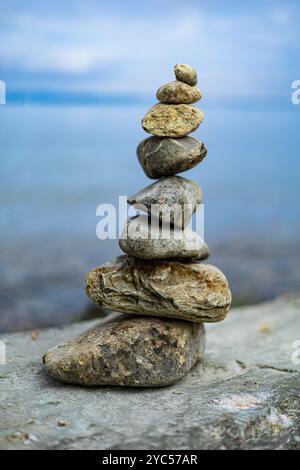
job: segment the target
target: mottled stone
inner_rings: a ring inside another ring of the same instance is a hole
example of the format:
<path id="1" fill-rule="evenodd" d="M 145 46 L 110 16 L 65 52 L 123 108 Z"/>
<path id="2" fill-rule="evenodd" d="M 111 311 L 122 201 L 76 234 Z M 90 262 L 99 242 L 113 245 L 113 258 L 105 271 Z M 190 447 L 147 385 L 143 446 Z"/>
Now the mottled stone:
<path id="1" fill-rule="evenodd" d="M 162 137 L 157 137 L 153 136 L 143 140 L 138 146 L 137 151 L 137 156 L 142 167 L 148 177 L 155 179 L 181 172 L 191 169 L 204 159 L 207 153 L 207 151 L 204 144 L 196 139 L 190 136 L 177 139 Z"/>
<path id="2" fill-rule="evenodd" d="M 188 104 L 170 104 L 158 103 L 148 111 L 142 120 L 142 126 L 145 131 L 151 134 L 163 137 L 184 137 L 197 129 L 203 120 L 204 116 L 203 111 Z"/>
<path id="3" fill-rule="evenodd" d="M 159 101 L 163 103 L 182 104 L 189 104 L 197 102 L 201 99 L 201 94 L 199 90 L 195 87 L 193 87 L 183 82 L 179 81 L 174 81 L 161 86 L 158 90 L 156 96 Z"/>
<path id="4" fill-rule="evenodd" d="M 150 214 L 158 216 L 162 222 L 170 222 L 178 227 L 183 228 L 189 224 L 192 214 L 200 203 L 202 198 L 202 192 L 200 186 L 196 183 L 188 179 L 177 176 L 170 176 L 150 185 L 136 194 L 128 198 L 128 203 L 141 210 L 145 210 Z"/>
<path id="5" fill-rule="evenodd" d="M 186 64 L 178 64 L 174 66 L 174 71 L 176 79 L 184 82 L 194 87 L 197 83 L 197 75 L 195 69 L 190 66 Z"/>
<path id="6" fill-rule="evenodd" d="M 203 260 L 207 258 L 209 254 L 208 246 L 198 234 L 188 228 L 182 230 L 179 228 L 166 223 L 160 224 L 158 219 L 144 215 L 139 215 L 128 220 L 122 232 L 119 242 L 120 248 L 127 254 L 138 258 L 145 259 L 183 258 Z"/>
<path id="7" fill-rule="evenodd" d="M 53 378 L 60 381 L 88 386 L 111 385 L 117 386 L 158 387 L 169 385 L 181 379 L 203 355 L 205 347 L 205 332 L 203 324 L 169 319 L 162 319 L 147 317 L 131 317 L 120 315 L 114 320 L 100 325 L 61 345 L 55 347 L 45 354 L 43 360 L 46 371 Z"/>
<path id="8" fill-rule="evenodd" d="M 225 276 L 219 269 L 213 266 L 197 262 L 191 263 L 173 260 L 141 260 L 125 256 L 121 256 L 109 263 L 94 269 L 88 273 L 86 280 L 86 291 L 90 299 L 102 307 L 122 312 L 143 315 L 151 315 L 161 317 L 171 317 L 194 322 L 217 322 L 224 319 L 230 307 L 231 301 L 231 293 Z"/>

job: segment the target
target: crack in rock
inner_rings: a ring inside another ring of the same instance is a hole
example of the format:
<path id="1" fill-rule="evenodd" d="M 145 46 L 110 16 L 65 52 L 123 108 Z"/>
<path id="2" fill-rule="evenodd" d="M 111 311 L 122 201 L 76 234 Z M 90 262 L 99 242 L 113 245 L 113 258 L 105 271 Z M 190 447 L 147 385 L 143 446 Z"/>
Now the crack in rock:
<path id="1" fill-rule="evenodd" d="M 267 369 L 274 370 L 279 372 L 288 373 L 299 373 L 299 370 L 294 369 L 290 368 L 282 367 L 278 367 L 267 364 L 262 364 L 258 363 L 248 364 L 238 359 L 236 359 L 235 362 L 243 369 L 248 369 L 252 367 L 255 367 L 259 369 Z"/>

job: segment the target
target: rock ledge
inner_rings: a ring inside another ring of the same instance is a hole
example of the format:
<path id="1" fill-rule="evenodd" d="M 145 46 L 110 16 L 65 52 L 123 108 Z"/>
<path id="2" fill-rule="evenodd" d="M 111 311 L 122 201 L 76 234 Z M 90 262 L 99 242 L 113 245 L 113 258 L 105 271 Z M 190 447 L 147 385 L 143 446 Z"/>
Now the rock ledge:
<path id="1" fill-rule="evenodd" d="M 160 389 L 130 389 L 103 387 L 92 389 L 60 384 L 49 379 L 43 371 L 41 357 L 48 349 L 81 333 L 100 322 L 96 321 L 74 324 L 59 328 L 41 330 L 37 339 L 33 340 L 30 332 L 10 334 L 4 337 L 7 347 L 7 365 L 0 365 L 0 423 L 0 449 L 204 449 L 300 449 L 300 401 L 299 392 L 300 364 L 295 364 L 300 357 L 293 345 L 296 340 L 300 340 L 300 299 L 290 300 L 282 298 L 273 302 L 232 310 L 227 320 L 221 323 L 207 325 L 209 339 L 204 361 L 195 367 L 183 380 L 172 386 Z"/>

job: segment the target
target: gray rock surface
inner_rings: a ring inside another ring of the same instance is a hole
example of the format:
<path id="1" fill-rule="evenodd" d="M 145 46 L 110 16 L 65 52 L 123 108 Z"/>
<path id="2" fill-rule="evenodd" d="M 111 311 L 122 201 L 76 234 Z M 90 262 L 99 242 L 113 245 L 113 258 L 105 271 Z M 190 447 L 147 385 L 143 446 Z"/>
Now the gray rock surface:
<path id="1" fill-rule="evenodd" d="M 169 260 L 147 261 L 124 256 L 120 256 L 111 262 L 94 269 L 88 273 L 86 280 L 86 292 L 90 299 L 102 307 L 126 313 L 132 313 L 140 315 L 150 315 L 162 317 L 170 317 L 197 322 L 217 322 L 224 319 L 230 307 L 231 301 L 231 293 L 225 276 L 219 269 L 211 265 L 200 263 L 187 263 Z"/>
<path id="2" fill-rule="evenodd" d="M 194 138 L 189 136 L 178 139 L 175 139 L 163 137 L 157 137 L 153 136 L 143 140 L 138 146 L 137 151 L 137 155 L 140 163 L 147 176 L 154 179 L 175 174 L 191 169 L 204 159 L 207 153 L 207 151 L 203 143 Z"/>
<path id="3" fill-rule="evenodd" d="M 174 71 L 176 79 L 184 82 L 192 86 L 196 85 L 197 83 L 197 74 L 194 68 L 189 65 L 185 64 L 176 64 L 174 68 Z"/>
<path id="4" fill-rule="evenodd" d="M 128 198 L 128 203 L 141 210 L 145 208 L 148 213 L 158 217 L 164 222 L 170 222 L 178 227 L 183 228 L 189 224 L 192 214 L 200 203 L 202 198 L 202 192 L 200 186 L 196 183 L 188 179 L 177 176 L 170 176 L 152 184 L 140 191 L 136 194 Z"/>
<path id="5" fill-rule="evenodd" d="M 145 131 L 156 136 L 167 137 L 173 137 L 178 138 L 186 136 L 197 129 L 203 120 L 204 119 L 204 115 L 203 111 L 193 106 L 186 104 L 170 104 L 158 103 L 151 108 L 146 114 L 142 120 L 142 126 Z"/>
<path id="6" fill-rule="evenodd" d="M 165 103 L 178 104 L 191 104 L 196 102 L 201 99 L 201 95 L 200 90 L 185 83 L 180 81 L 174 81 L 163 85 L 159 88 L 156 94 L 157 99 L 161 102 Z"/>
<path id="7" fill-rule="evenodd" d="M 107 449 L 189 449 L 300 449 L 300 398 L 299 394 L 300 364 L 296 364 L 296 351 L 293 347 L 294 342 L 300 339 L 300 300 L 280 299 L 269 303 L 232 310 L 225 322 L 207 325 L 207 349 L 203 361 L 194 367 L 183 380 L 170 387 L 157 389 L 131 389 L 104 387 L 90 389 L 71 385 L 61 384 L 50 379 L 44 372 L 41 357 L 50 348 L 98 324 L 100 320 L 69 325 L 65 327 L 40 330 L 38 338 L 33 341 L 31 331 L 6 335 L 7 365 L 0 365 L 0 449 Z M 269 333 L 261 333 L 264 326 L 269 326 Z"/>
<path id="8" fill-rule="evenodd" d="M 53 348 L 44 356 L 43 360 L 47 373 L 56 380 L 69 383 L 75 383 L 88 386 L 105 385 L 146 387 L 159 387 L 169 385 L 181 379 L 195 364 L 203 355 L 205 347 L 205 332 L 203 324 L 169 319 L 162 319 L 147 317 L 135 317 L 123 315 L 119 315 L 113 319 L 109 318 L 99 326 L 95 327 L 63 344 Z"/>
<path id="9" fill-rule="evenodd" d="M 119 241 L 120 248 L 128 255 L 143 259 L 159 259 L 178 258 L 203 260 L 209 256 L 209 252 L 207 244 L 203 241 L 197 233 L 187 228 L 183 230 L 175 226 L 165 223 L 160 226 L 159 220 L 154 217 L 149 217 L 146 215 L 140 215 L 128 220 L 121 234 Z"/>

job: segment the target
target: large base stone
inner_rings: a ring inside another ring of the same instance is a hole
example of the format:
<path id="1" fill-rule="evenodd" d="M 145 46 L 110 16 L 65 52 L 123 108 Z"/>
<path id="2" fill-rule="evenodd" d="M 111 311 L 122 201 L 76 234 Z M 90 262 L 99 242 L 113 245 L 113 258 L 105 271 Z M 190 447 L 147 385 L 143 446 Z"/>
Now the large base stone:
<path id="1" fill-rule="evenodd" d="M 205 330 L 202 324 L 163 318 L 137 317 L 118 315 L 117 317 L 89 330 L 65 343 L 57 346 L 48 351 L 43 358 L 46 371 L 50 376 L 59 381 L 87 386 L 111 385 L 120 386 L 149 387 L 159 387 L 169 385 L 181 379 L 195 364 L 203 355 L 205 347 Z"/>

